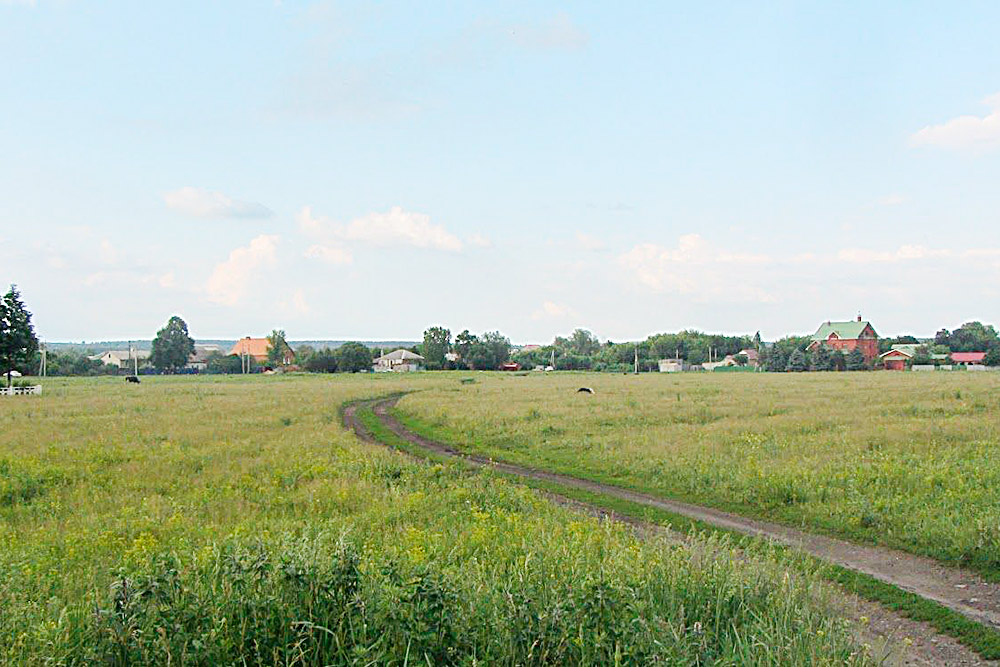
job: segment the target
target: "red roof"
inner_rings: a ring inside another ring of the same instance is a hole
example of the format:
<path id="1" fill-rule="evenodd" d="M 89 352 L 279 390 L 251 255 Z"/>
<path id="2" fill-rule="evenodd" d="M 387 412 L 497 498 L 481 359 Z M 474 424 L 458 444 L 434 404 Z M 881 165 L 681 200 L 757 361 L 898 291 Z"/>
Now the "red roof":
<path id="1" fill-rule="evenodd" d="M 975 363 L 984 361 L 986 354 L 985 352 L 952 352 L 950 356 L 954 362 L 961 363 Z"/>

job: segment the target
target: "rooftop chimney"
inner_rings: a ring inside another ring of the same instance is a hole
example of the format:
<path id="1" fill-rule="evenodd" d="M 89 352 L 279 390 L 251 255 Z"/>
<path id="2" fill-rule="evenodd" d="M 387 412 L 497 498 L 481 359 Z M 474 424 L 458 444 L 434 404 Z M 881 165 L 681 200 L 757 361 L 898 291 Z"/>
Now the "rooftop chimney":
<path id="1" fill-rule="evenodd" d="M 857 321 L 860 322 L 862 321 L 862 318 L 860 314 L 857 317 Z"/>

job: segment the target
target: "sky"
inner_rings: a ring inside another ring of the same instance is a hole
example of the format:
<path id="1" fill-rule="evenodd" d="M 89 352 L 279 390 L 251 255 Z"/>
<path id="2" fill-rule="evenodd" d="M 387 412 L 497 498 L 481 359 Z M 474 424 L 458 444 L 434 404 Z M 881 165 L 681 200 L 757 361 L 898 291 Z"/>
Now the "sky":
<path id="1" fill-rule="evenodd" d="M 102 2 L 83 0 L 0 0 L 0 285 L 17 284 L 44 341 L 151 338 L 172 314 L 183 316 L 195 338 L 233 338 L 284 329 L 290 339 L 418 340 L 429 326 L 503 332 L 516 343 L 545 343 L 580 326 L 615 342 L 686 328 L 772 338 L 815 330 L 821 321 L 865 317 L 880 334 L 929 334 L 975 319 L 1000 324 L 1000 3 L 476 2 Z"/>

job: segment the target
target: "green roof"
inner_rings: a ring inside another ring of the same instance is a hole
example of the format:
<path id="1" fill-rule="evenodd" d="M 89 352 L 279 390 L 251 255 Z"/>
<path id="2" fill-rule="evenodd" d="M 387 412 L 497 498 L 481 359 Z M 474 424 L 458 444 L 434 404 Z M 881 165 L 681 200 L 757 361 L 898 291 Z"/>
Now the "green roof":
<path id="1" fill-rule="evenodd" d="M 834 322 L 830 321 L 823 323 L 812 337 L 811 341 L 824 341 L 828 339 L 831 334 L 835 333 L 839 339 L 857 339 L 866 327 L 870 326 L 869 321 L 862 321 L 852 320 L 846 321 Z M 871 331 L 875 332 L 873 326 Z"/>

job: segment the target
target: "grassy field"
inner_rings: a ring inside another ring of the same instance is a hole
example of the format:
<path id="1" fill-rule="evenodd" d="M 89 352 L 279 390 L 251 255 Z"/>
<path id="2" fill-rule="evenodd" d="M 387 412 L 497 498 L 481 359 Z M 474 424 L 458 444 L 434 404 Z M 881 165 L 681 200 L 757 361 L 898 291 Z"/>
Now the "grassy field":
<path id="1" fill-rule="evenodd" d="M 0 399 L 0 664 L 285 664 L 775 664 L 864 663 L 870 659 L 852 643 L 845 623 L 827 612 L 822 593 L 811 576 L 789 576 L 771 559 L 735 553 L 725 541 L 705 538 L 684 546 L 636 538 L 628 530 L 557 507 L 530 490 L 487 474 L 471 474 L 456 467 L 415 461 L 357 440 L 340 426 L 338 410 L 346 401 L 410 389 L 426 389 L 415 408 L 437 394 L 461 414 L 491 396 L 558 396 L 549 413 L 536 402 L 510 414 L 517 423 L 565 429 L 562 438 L 580 426 L 555 412 L 583 413 L 596 406 L 565 394 L 573 379 L 489 378 L 468 387 L 449 374 L 419 377 L 325 376 L 229 378 L 151 378 L 134 387 L 115 379 L 47 380 L 43 396 Z M 509 423 L 484 421 L 499 437 Z M 607 402 L 614 394 L 610 385 L 594 398 Z"/>
<path id="2" fill-rule="evenodd" d="M 445 440 L 498 458 L 581 476 L 869 542 L 888 545 L 977 568 L 989 577 L 1000 578 L 1000 373 L 885 373 L 823 374 L 651 374 L 632 376 L 585 374 L 480 375 L 476 384 L 447 386 L 405 397 L 397 410 L 408 422 Z M 595 395 L 574 393 L 580 385 L 595 388 Z"/>

